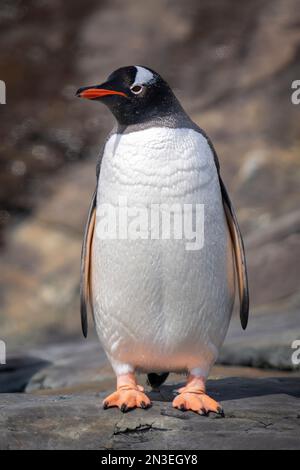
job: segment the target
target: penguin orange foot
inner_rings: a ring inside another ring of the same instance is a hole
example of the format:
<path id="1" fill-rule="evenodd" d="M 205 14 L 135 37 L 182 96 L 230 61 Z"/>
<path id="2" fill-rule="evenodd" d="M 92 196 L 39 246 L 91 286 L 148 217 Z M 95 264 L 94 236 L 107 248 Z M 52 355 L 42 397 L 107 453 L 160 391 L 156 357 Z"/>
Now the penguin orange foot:
<path id="1" fill-rule="evenodd" d="M 178 390 L 179 394 L 173 401 L 173 407 L 180 409 L 181 411 L 185 411 L 190 410 L 202 415 L 206 415 L 211 412 L 216 413 L 224 417 L 224 412 L 220 404 L 208 396 L 205 392 L 205 381 L 202 377 L 197 377 L 190 375 L 186 386 Z"/>
<path id="2" fill-rule="evenodd" d="M 103 404 L 104 409 L 112 407 L 118 407 L 122 412 L 126 412 L 132 409 L 137 408 L 141 408 L 145 409 L 151 407 L 151 402 L 149 398 L 145 395 L 143 386 L 137 385 L 134 374 L 130 373 L 128 374 L 120 375 L 117 379 L 117 390 L 110 395 L 104 399 Z"/>

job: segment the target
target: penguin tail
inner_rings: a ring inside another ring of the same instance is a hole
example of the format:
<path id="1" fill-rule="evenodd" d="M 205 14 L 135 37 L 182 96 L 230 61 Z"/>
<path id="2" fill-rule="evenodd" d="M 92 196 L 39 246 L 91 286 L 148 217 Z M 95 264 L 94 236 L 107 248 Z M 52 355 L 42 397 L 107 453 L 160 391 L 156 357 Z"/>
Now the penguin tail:
<path id="1" fill-rule="evenodd" d="M 153 388 L 151 389 L 157 389 L 164 383 L 167 378 L 169 374 L 169 372 L 165 372 L 163 373 L 158 373 L 160 374 L 154 373 L 149 373 L 147 376 L 148 380 L 148 384 Z"/>

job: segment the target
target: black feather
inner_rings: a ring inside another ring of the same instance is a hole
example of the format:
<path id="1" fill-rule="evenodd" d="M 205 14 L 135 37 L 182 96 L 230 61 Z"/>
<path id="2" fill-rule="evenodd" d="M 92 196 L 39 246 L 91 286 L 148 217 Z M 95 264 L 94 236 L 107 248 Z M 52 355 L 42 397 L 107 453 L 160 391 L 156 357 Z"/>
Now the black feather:
<path id="1" fill-rule="evenodd" d="M 88 324 L 87 307 L 88 299 L 86 298 L 86 294 L 87 286 L 85 285 L 86 281 L 86 263 L 87 243 L 89 228 L 91 221 L 93 212 L 96 206 L 96 195 L 97 191 L 95 191 L 93 195 L 89 210 L 83 241 L 81 255 L 80 283 L 80 302 L 81 322 L 82 330 L 84 337 L 87 337 L 88 329 Z"/>
<path id="2" fill-rule="evenodd" d="M 169 374 L 169 372 L 164 372 L 166 373 L 158 373 L 160 374 L 154 373 L 150 373 L 147 375 L 148 381 L 148 382 L 154 390 L 155 389 L 159 388 L 165 381 L 167 378 Z"/>

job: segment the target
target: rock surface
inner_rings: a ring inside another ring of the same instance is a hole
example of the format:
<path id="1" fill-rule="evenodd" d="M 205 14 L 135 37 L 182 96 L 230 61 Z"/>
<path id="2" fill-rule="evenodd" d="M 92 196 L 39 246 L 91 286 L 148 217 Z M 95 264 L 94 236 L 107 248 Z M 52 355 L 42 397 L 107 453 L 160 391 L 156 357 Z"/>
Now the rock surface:
<path id="1" fill-rule="evenodd" d="M 58 395 L 4 394 L 0 395 L 0 449 L 7 449 L 197 449 L 300 449 L 300 379 L 227 379 L 208 382 L 208 392 L 223 404 L 226 414 L 225 419 L 214 416 L 203 417 L 190 412 L 181 412 L 172 408 L 170 401 L 173 395 L 173 391 L 179 385 L 163 386 L 161 392 L 151 392 L 153 407 L 148 410 L 135 410 L 123 415 L 115 409 L 105 411 L 100 407 L 104 394 L 87 393 Z"/>
<path id="2" fill-rule="evenodd" d="M 275 306 L 262 308 L 255 313 L 250 319 L 249 325 L 246 331 L 242 331 L 239 319 L 235 317 L 231 322 L 227 336 L 221 350 L 218 362 L 224 364 L 238 365 L 265 369 L 296 370 L 300 371 L 300 365 L 293 364 L 292 360 L 292 356 L 295 350 L 292 346 L 295 340 L 300 340 L 299 308 L 298 303 L 295 298 L 295 304 L 293 308 L 291 304 L 287 306 L 283 304 Z"/>

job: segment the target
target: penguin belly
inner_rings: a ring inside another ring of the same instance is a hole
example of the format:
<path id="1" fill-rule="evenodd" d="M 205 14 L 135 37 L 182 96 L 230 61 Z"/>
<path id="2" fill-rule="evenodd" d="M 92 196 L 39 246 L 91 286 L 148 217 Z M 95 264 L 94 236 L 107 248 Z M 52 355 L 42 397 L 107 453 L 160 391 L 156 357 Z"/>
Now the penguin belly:
<path id="1" fill-rule="evenodd" d="M 134 370 L 149 372 L 196 370 L 206 376 L 215 360 L 228 328 L 234 301 L 234 268 L 231 242 L 224 213 L 217 172 L 211 150 L 205 137 L 193 130 L 155 127 L 125 134 L 113 134 L 106 144 L 101 165 L 97 197 L 96 229 L 93 241 L 92 290 L 95 321 L 97 332 L 115 372 L 119 374 Z M 120 234 L 110 239 L 103 237 L 100 226 L 103 221 L 103 208 L 112 208 L 119 225 L 120 203 L 131 209 L 154 207 L 160 212 L 162 204 L 174 207 L 204 205 L 204 243 L 201 249 L 187 249 L 190 239 L 155 239 L 147 238 L 129 239 Z"/>

